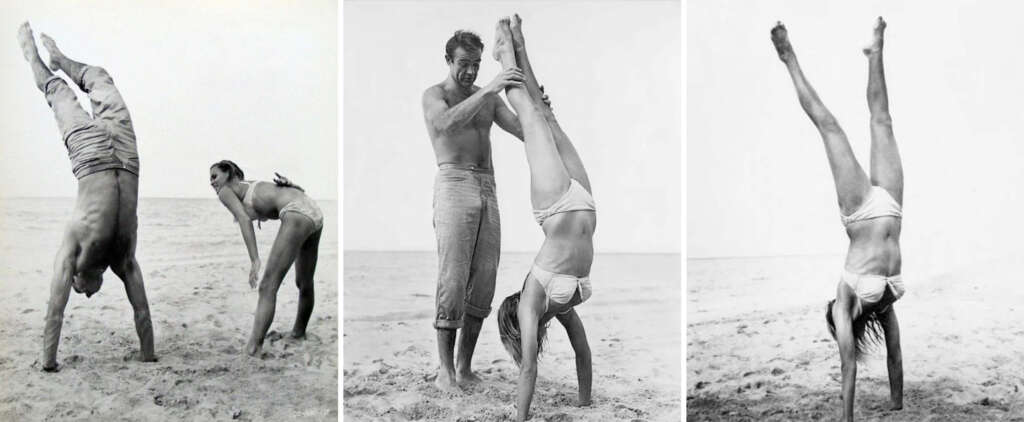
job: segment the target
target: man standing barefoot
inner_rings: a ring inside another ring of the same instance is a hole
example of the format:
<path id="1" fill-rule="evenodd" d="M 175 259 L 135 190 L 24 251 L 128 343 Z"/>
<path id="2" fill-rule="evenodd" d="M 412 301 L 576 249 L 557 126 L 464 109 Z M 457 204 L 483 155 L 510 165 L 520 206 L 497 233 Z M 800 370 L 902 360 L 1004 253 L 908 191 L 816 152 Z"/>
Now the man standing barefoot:
<path id="1" fill-rule="evenodd" d="M 54 271 L 45 323 L 42 370 L 57 371 L 56 357 L 65 308 L 72 288 L 88 297 L 100 290 L 103 272 L 109 267 L 125 284 L 126 291 L 134 312 L 134 321 L 141 345 L 140 361 L 155 362 L 152 325 L 141 271 L 135 259 L 139 162 L 131 119 L 124 103 L 111 78 L 104 69 L 79 63 L 66 57 L 57 48 L 53 40 L 44 34 L 39 37 L 51 56 L 48 69 L 39 55 L 30 26 L 27 22 L 20 26 L 17 37 L 25 58 L 31 67 L 36 85 L 43 93 L 54 113 L 78 183 L 77 199 L 71 222 L 67 226 L 54 265 Z M 90 97 L 93 111 L 92 117 L 80 106 L 74 93 L 62 79 L 50 70 L 62 70 Z"/>
<path id="2" fill-rule="evenodd" d="M 437 240 L 439 269 L 435 318 L 440 366 L 435 384 L 444 391 L 459 392 L 459 385 L 480 380 L 471 370 L 471 360 L 483 320 L 490 312 L 500 251 L 500 222 L 496 198 L 489 133 L 493 122 L 522 141 L 522 132 L 517 117 L 496 94 L 511 86 L 522 86 L 525 77 L 518 69 L 504 70 L 483 88 L 474 85 L 480 65 L 483 45 L 477 35 L 467 31 L 458 31 L 447 41 L 445 58 L 450 72 L 445 80 L 428 88 L 423 95 L 424 116 L 439 168 L 434 185 L 434 224 Z M 462 329 L 459 345 L 457 369 L 453 357 L 457 329 Z"/>

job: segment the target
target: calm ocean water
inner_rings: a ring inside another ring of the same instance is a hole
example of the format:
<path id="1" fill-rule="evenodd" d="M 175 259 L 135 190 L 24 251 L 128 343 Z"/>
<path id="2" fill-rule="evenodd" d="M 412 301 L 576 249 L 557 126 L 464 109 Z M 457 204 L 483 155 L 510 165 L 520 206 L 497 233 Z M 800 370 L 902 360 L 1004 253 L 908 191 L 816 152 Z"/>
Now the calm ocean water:
<path id="1" fill-rule="evenodd" d="M 144 270 L 154 265 L 181 264 L 221 260 L 245 260 L 247 255 L 238 226 L 231 215 L 217 199 L 142 198 L 139 202 L 139 238 L 137 257 Z M 74 198 L 0 198 L 0 283 L 8 276 L 42 271 L 48 277 L 65 227 L 72 213 Z M 320 245 L 320 254 L 337 254 L 336 218 L 337 202 L 319 200 L 318 203 L 325 215 L 325 226 Z M 279 221 L 267 221 L 256 232 L 261 258 L 266 258 L 279 227 Z"/>

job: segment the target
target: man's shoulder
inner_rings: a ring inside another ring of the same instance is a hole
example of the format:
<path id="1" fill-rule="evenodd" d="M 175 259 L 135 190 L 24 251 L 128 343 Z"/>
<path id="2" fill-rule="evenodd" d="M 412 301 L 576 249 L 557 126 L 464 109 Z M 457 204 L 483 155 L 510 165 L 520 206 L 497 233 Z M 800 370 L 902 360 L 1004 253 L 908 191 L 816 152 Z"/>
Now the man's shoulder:
<path id="1" fill-rule="evenodd" d="M 423 93 L 424 97 L 430 96 L 431 97 L 443 97 L 446 92 L 444 88 L 443 83 L 437 83 L 426 88 Z"/>

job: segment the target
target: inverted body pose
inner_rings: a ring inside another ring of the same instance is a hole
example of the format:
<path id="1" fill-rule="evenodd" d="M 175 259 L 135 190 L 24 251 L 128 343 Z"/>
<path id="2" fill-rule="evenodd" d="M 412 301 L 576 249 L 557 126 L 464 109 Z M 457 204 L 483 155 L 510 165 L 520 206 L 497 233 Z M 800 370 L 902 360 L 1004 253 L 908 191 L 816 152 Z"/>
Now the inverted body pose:
<path id="1" fill-rule="evenodd" d="M 579 388 L 577 405 L 584 406 L 591 404 L 591 356 L 583 325 L 575 310 L 576 306 L 588 300 L 592 291 L 589 276 L 593 258 L 593 235 L 596 225 L 596 212 L 587 174 L 574 147 L 559 125 L 550 109 L 541 99 L 543 95 L 533 74 L 527 55 L 519 17 L 515 15 L 511 20 L 504 18 L 497 24 L 494 56 L 505 69 L 520 69 L 525 77 L 525 86 L 512 86 L 506 89 L 506 94 L 521 123 L 527 159 L 530 169 L 531 200 L 535 218 L 545 234 L 545 240 L 520 291 L 507 297 L 499 309 L 498 321 L 501 340 L 520 368 L 517 390 L 517 420 L 526 420 L 537 378 L 537 360 L 549 321 L 555 317 L 565 328 L 575 353 Z"/>
<path id="2" fill-rule="evenodd" d="M 57 371 L 56 358 L 65 309 L 72 289 L 89 297 L 101 288 L 103 274 L 108 267 L 124 282 L 127 295 L 133 309 L 135 326 L 142 347 L 138 357 L 142 361 L 155 361 L 152 324 L 141 271 L 135 257 L 137 238 L 137 209 L 139 164 L 133 127 L 129 113 L 111 78 L 104 69 L 74 61 L 63 55 L 51 38 L 44 34 L 39 37 L 50 54 L 49 69 L 39 56 L 30 25 L 26 22 L 18 30 L 18 41 L 32 70 L 36 86 L 43 92 L 54 113 L 78 183 L 76 203 L 72 219 L 66 228 L 61 245 L 56 257 L 45 323 L 42 370 Z M 92 117 L 79 104 L 75 94 L 64 80 L 51 73 L 61 70 L 87 94 L 91 102 L 93 113 Z"/>
<path id="3" fill-rule="evenodd" d="M 477 35 L 467 31 L 458 31 L 447 41 L 445 59 L 450 71 L 445 80 L 428 88 L 423 94 L 422 103 L 426 125 L 439 169 L 434 182 L 433 219 L 438 251 L 438 270 L 434 327 L 436 332 L 440 365 L 435 384 L 440 390 L 459 392 L 459 384 L 474 383 L 480 379 L 471 371 L 471 362 L 483 320 L 489 315 L 493 298 L 500 251 L 500 221 L 491 155 L 490 130 L 494 123 L 521 140 L 522 132 L 517 118 L 497 94 L 508 85 L 522 83 L 522 74 L 514 70 L 501 72 L 483 88 L 474 85 L 480 65 L 483 44 Z M 457 330 L 461 330 L 456 364 L 454 355 Z"/>
<path id="4" fill-rule="evenodd" d="M 299 300 L 296 319 L 291 334 L 292 338 L 304 338 L 314 304 L 314 274 L 318 258 L 318 248 L 323 226 L 323 215 L 316 203 L 306 195 L 302 188 L 279 175 L 271 182 L 244 180 L 244 173 L 234 162 L 224 160 L 212 165 L 210 169 L 211 184 L 223 205 L 231 212 L 238 224 L 252 264 L 249 276 L 249 285 L 255 289 L 259 280 L 259 298 L 252 332 L 245 351 L 252 356 L 258 354 L 275 315 L 277 289 L 294 261 L 296 284 L 299 290 Z M 252 220 L 265 221 L 269 219 L 280 219 L 281 224 L 270 253 L 262 279 L 260 279 L 260 260 Z"/>
<path id="5" fill-rule="evenodd" d="M 879 17 L 876 24 L 873 42 L 863 52 L 868 57 L 869 69 L 867 96 L 870 113 L 871 150 L 869 178 L 858 163 L 843 131 L 804 77 L 788 39 L 786 28 L 780 22 L 771 30 L 772 40 L 795 85 L 801 106 L 818 129 L 823 139 L 838 195 L 838 201 L 850 243 L 842 275 L 837 287 L 836 298 L 827 304 L 826 319 L 831 333 L 838 342 L 841 360 L 843 413 L 845 420 L 853 420 L 853 408 L 857 363 L 871 344 L 881 342 L 884 335 L 892 408 L 901 410 L 903 376 L 898 324 L 893 305 L 906 291 L 901 277 L 901 259 L 899 241 L 902 214 L 903 178 L 900 156 L 893 134 L 882 62 L 883 34 L 887 24 Z"/>

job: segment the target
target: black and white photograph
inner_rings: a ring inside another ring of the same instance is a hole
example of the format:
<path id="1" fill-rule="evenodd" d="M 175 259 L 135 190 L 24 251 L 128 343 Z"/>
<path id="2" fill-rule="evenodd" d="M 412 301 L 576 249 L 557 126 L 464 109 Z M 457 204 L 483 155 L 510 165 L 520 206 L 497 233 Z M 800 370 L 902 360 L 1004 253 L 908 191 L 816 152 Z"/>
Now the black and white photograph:
<path id="1" fill-rule="evenodd" d="M 470 2 L 446 1 L 398 2 L 345 1 L 343 17 L 343 188 L 344 192 L 343 345 L 343 417 L 347 420 L 503 421 L 541 420 L 666 421 L 681 420 L 681 106 L 681 3 L 676 1 Z"/>
<path id="2" fill-rule="evenodd" d="M 6 2 L 0 8 L 0 109 L 0 251 L 0 420 L 244 420 L 249 421 L 338 420 L 338 407 L 338 6 L 330 1 L 287 2 L 271 1 L 168 2 L 107 0 Z"/>
<path id="3" fill-rule="evenodd" d="M 774 420 L 1010 421 L 1024 416 L 1024 286 L 1020 278 L 1023 197 L 1017 194 L 1024 182 L 1020 96 L 1024 91 L 1024 55 L 1017 46 L 1024 33 L 1018 22 L 1019 8 L 1008 2 L 808 2 L 687 2 L 687 120 L 686 417 L 692 421 Z"/>

